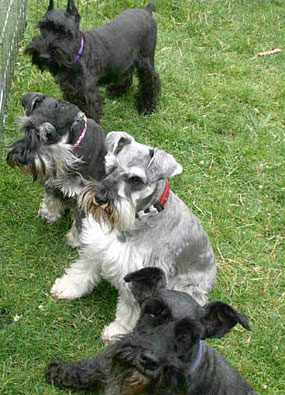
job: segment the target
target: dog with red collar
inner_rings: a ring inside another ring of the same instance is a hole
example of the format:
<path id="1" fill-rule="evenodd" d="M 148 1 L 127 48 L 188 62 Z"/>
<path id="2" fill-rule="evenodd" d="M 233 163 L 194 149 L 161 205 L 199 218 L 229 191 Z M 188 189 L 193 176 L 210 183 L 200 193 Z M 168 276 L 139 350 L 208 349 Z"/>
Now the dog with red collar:
<path id="1" fill-rule="evenodd" d="M 102 337 L 105 342 L 112 341 L 119 335 L 127 332 L 134 327 L 139 311 L 138 306 L 124 279 L 128 273 L 148 266 L 155 266 L 165 271 L 169 288 L 187 292 L 202 305 L 207 302 L 207 294 L 215 283 L 216 269 L 213 251 L 208 238 L 200 222 L 176 194 L 171 191 L 168 179 L 182 172 L 182 167 L 172 155 L 160 149 L 138 143 L 133 137 L 124 132 L 110 132 L 107 136 L 105 142 L 107 153 L 105 157 L 105 166 L 106 176 L 99 181 L 90 182 L 83 191 L 79 199 L 81 206 L 87 214 L 87 218 L 83 220 L 83 227 L 81 241 L 83 246 L 79 253 L 79 259 L 69 267 L 63 277 L 57 279 L 51 290 L 53 297 L 71 299 L 80 297 L 91 292 L 102 277 L 118 289 L 119 295 L 115 321 L 104 329 Z"/>

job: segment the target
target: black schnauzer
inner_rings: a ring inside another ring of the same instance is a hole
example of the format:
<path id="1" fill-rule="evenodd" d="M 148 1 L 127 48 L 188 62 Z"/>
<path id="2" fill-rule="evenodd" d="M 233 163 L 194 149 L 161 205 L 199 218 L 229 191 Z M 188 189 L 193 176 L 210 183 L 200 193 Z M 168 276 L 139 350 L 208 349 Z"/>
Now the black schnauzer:
<path id="1" fill-rule="evenodd" d="M 19 166 L 22 170 L 31 174 L 34 180 L 39 179 L 44 187 L 45 195 L 39 209 L 39 214 L 42 219 L 50 223 L 54 222 L 61 217 L 66 207 L 71 208 L 74 217 L 73 225 L 67 236 L 67 243 L 73 247 L 79 246 L 79 234 L 81 230 L 82 213 L 77 207 L 77 198 L 86 184 L 87 180 L 94 179 L 100 180 L 105 174 L 104 158 L 106 153 L 105 146 L 105 133 L 94 120 L 86 118 L 85 114 L 81 112 L 77 106 L 42 94 L 38 92 L 22 94 L 22 103 L 25 110 L 25 116 L 21 118 L 20 127 L 24 132 L 24 137 L 11 144 L 8 151 L 7 161 L 11 165 Z"/>
<path id="2" fill-rule="evenodd" d="M 126 280 L 132 283 L 134 294 L 141 306 L 141 314 L 134 330 L 130 333 L 124 336 L 114 344 L 92 358 L 74 362 L 64 362 L 57 360 L 49 364 L 45 372 L 46 379 L 59 387 L 67 387 L 76 389 L 103 390 L 105 394 L 114 395 L 159 394 L 196 394 L 207 395 L 211 394 L 236 395 L 256 394 L 250 386 L 234 368 L 214 349 L 202 340 L 206 338 L 222 337 L 238 323 L 250 331 L 247 317 L 243 314 L 239 313 L 227 304 L 220 302 L 212 302 L 203 307 L 198 304 L 191 296 L 183 292 L 167 290 L 165 286 L 165 276 L 159 268 L 144 268 L 127 276 Z"/>
<path id="3" fill-rule="evenodd" d="M 161 86 L 159 76 L 154 67 L 154 58 L 157 34 L 155 22 L 151 14 L 155 7 L 152 2 L 144 9 L 130 9 L 123 12 L 107 24 L 98 28 L 82 32 L 79 27 L 80 17 L 73 0 L 68 0 L 66 10 L 60 9 L 54 9 L 53 0 L 50 1 L 46 14 L 38 23 L 40 35 L 35 37 L 27 47 L 25 53 L 31 55 L 33 64 L 37 65 L 40 69 L 47 69 L 52 73 L 60 87 L 66 100 L 77 105 L 88 116 L 99 122 L 102 111 L 102 99 L 99 95 L 97 85 L 103 84 L 107 86 L 108 97 L 122 94 L 132 85 L 133 73 L 137 68 L 139 83 L 139 92 L 137 98 L 138 111 L 143 114 L 148 114 L 154 111 L 158 100 Z"/>

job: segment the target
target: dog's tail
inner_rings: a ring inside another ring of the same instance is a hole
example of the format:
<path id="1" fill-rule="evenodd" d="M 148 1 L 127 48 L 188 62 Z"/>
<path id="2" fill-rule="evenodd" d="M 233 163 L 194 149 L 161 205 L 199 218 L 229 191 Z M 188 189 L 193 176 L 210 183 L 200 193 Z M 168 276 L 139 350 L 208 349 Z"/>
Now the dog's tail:
<path id="1" fill-rule="evenodd" d="M 145 8 L 146 11 L 151 14 L 154 10 L 155 12 L 155 4 L 152 2 L 148 4 Z"/>

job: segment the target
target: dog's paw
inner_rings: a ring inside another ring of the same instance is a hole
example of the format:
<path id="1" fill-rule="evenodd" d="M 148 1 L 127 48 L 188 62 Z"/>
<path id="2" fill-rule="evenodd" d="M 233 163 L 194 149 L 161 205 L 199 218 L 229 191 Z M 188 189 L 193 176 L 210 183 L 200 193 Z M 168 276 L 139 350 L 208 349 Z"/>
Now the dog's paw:
<path id="1" fill-rule="evenodd" d="M 62 212 L 60 211 L 51 212 L 46 205 L 44 201 L 42 202 L 41 203 L 38 211 L 38 215 L 41 219 L 42 220 L 47 223 L 53 223 L 60 219 L 62 215 Z"/>
<path id="2" fill-rule="evenodd" d="M 62 367 L 64 363 L 63 362 L 59 360 L 55 360 L 50 363 L 49 364 L 46 368 L 44 373 L 45 377 L 48 382 L 57 383 L 62 373 Z"/>
<path id="3" fill-rule="evenodd" d="M 127 333 L 128 331 L 125 327 L 118 323 L 119 322 L 114 321 L 103 329 L 101 336 L 101 338 L 104 344 L 106 345 L 115 343 L 119 336 L 120 336 Z"/>
<path id="4" fill-rule="evenodd" d="M 80 235 L 76 230 L 76 233 L 72 227 L 69 232 L 66 235 L 66 241 L 67 245 L 74 249 L 79 247 L 80 245 Z"/>
<path id="5" fill-rule="evenodd" d="M 83 281 L 79 278 L 75 279 L 65 274 L 62 278 L 57 278 L 54 284 L 51 289 L 50 293 L 54 298 L 63 299 L 75 299 L 86 295 L 91 292 L 93 287 L 87 286 L 86 282 Z"/>

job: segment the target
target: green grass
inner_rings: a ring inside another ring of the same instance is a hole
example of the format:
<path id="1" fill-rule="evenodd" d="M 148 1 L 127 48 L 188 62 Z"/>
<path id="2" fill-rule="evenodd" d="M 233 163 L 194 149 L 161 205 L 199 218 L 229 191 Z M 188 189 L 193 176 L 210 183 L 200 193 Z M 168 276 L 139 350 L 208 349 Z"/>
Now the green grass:
<path id="1" fill-rule="evenodd" d="M 172 188 L 198 217 L 209 234 L 219 267 L 217 283 L 210 296 L 210 300 L 221 300 L 248 314 L 252 328 L 250 333 L 238 327 L 223 339 L 211 341 L 244 376 L 260 394 L 283 394 L 285 386 L 284 369 L 284 221 L 284 170 L 285 50 L 276 55 L 255 58 L 256 53 L 282 46 L 284 42 L 284 27 L 285 5 L 283 1 L 241 0 L 177 1 L 178 7 L 171 6 L 175 1 L 158 0 L 155 15 L 158 26 L 158 40 L 156 63 L 162 82 L 162 98 L 155 114 L 145 117 L 139 116 L 134 105 L 134 88 L 126 95 L 118 100 L 106 100 L 102 125 L 106 131 L 126 130 L 141 142 L 162 148 L 174 154 L 184 168 L 184 172 L 171 181 Z M 113 319 L 116 301 L 116 291 L 104 281 L 90 296 L 74 301 L 53 300 L 48 293 L 54 281 L 78 254 L 65 245 L 64 236 L 71 222 L 66 218 L 52 225 L 43 224 L 36 215 L 42 192 L 38 184 L 33 184 L 30 178 L 7 166 L 5 160 L 7 144 L 18 136 L 15 118 L 23 112 L 19 101 L 23 91 L 39 91 L 59 97 L 61 93 L 48 73 L 40 74 L 20 49 L 8 110 L 0 172 L 0 241 L 1 245 L 0 308 L 0 394 L 62 394 L 70 392 L 53 388 L 43 379 L 43 369 L 52 358 L 77 359 L 90 356 L 103 347 L 100 338 L 101 329 Z M 90 0 L 88 12 L 82 10 L 82 23 L 84 28 L 102 24 L 130 5 L 144 6 L 144 1 L 101 1 L 98 5 Z M 23 45 L 29 41 L 34 33 L 34 23 L 43 13 L 45 2 L 29 2 L 29 21 Z"/>

